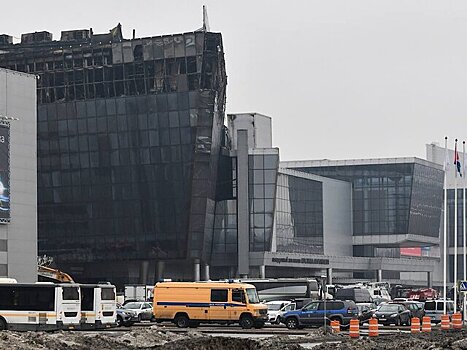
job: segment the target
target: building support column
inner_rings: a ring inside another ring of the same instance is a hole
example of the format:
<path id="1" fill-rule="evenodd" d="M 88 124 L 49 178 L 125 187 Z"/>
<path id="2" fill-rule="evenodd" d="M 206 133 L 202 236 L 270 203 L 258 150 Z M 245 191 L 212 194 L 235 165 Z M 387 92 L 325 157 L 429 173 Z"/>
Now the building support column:
<path id="1" fill-rule="evenodd" d="M 148 272 L 149 266 L 149 261 L 147 260 L 143 260 L 145 261 L 141 261 L 140 272 L 139 283 L 146 285 L 147 283 Z"/>
<path id="2" fill-rule="evenodd" d="M 327 284 L 332 285 L 333 283 L 333 270 L 331 267 L 326 269 L 327 280 Z"/>
<path id="3" fill-rule="evenodd" d="M 377 282 L 382 282 L 383 278 L 382 277 L 382 269 L 378 269 L 377 272 Z"/>
<path id="4" fill-rule="evenodd" d="M 266 277 L 266 267 L 265 265 L 261 265 L 260 264 L 259 269 L 260 278 L 265 279 Z"/>
<path id="5" fill-rule="evenodd" d="M 204 267 L 204 279 L 205 281 L 209 281 L 210 279 L 210 266 L 207 264 L 205 264 Z"/>
<path id="6" fill-rule="evenodd" d="M 200 260 L 198 259 L 194 259 L 194 264 L 193 269 L 194 267 L 193 273 L 194 271 L 193 278 L 195 282 L 199 282 L 200 280 Z"/>
<path id="7" fill-rule="evenodd" d="M 156 282 L 159 281 L 163 280 L 164 270 L 165 266 L 165 262 L 163 261 L 157 261 L 156 270 Z"/>
<path id="8" fill-rule="evenodd" d="M 432 273 L 428 271 L 427 274 L 427 284 L 428 288 L 432 288 L 433 284 L 433 278 Z"/>
<path id="9" fill-rule="evenodd" d="M 249 175 L 248 163 L 248 131 L 244 129 L 239 129 L 237 132 L 237 209 L 238 249 L 238 273 L 242 278 L 246 278 L 250 272 L 249 269 L 249 240 L 250 242 L 249 234 L 250 226 L 249 219 L 250 215 L 249 204 L 249 183 L 248 179 Z"/>

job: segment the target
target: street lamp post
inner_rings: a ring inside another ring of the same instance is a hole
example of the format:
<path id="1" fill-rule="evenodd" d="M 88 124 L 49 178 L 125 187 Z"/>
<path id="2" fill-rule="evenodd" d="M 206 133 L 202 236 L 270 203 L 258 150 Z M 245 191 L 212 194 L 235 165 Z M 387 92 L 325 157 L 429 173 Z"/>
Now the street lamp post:
<path id="1" fill-rule="evenodd" d="M 320 275 L 321 289 L 321 296 L 323 300 L 324 311 L 323 315 L 324 329 L 324 334 L 327 334 L 327 314 L 326 295 L 326 285 L 327 277 L 326 275 L 322 275 L 321 277 Z"/>

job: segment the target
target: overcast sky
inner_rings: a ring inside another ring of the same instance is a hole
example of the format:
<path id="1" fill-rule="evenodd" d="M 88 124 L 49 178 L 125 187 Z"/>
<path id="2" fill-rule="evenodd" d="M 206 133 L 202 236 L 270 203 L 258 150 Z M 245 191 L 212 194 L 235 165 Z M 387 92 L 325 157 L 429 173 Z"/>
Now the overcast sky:
<path id="1" fill-rule="evenodd" d="M 108 1 L 92 0 L 42 2 L 25 0 L 8 2 L 0 22 L 0 33 L 7 33 L 19 38 L 21 33 L 44 30 L 51 31 L 58 40 L 61 30 L 92 28 L 95 33 L 107 32 L 120 21 L 126 38 L 130 38 L 133 27 L 138 37 L 193 31 L 202 26 L 202 5 L 207 4 L 211 31 L 223 33 L 228 79 L 227 112 L 258 112 L 273 117 L 273 144 L 281 149 L 281 160 L 329 158 L 334 159 L 409 156 L 425 157 L 425 144 L 436 140 L 442 144 L 445 137 L 467 139 L 467 101 L 467 1 L 359 0 L 243 1 L 154 0 Z"/>

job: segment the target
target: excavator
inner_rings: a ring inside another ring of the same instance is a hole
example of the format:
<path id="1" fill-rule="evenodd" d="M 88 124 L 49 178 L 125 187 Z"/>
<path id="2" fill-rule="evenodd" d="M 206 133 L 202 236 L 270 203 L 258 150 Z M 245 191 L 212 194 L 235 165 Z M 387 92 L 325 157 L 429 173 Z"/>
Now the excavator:
<path id="1" fill-rule="evenodd" d="M 39 265 L 38 266 L 38 280 L 41 282 L 67 283 L 74 283 L 74 281 L 72 277 L 68 274 L 62 271 L 47 266 Z"/>

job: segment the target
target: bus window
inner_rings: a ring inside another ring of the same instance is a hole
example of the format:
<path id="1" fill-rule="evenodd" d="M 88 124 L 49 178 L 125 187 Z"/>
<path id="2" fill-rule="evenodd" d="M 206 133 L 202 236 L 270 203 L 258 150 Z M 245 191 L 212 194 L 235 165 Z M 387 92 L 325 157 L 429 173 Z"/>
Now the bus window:
<path id="1" fill-rule="evenodd" d="M 104 300 L 115 300 L 115 292 L 113 288 L 102 288 L 101 291 L 101 299 Z"/>
<path id="2" fill-rule="evenodd" d="M 79 300 L 79 292 L 78 287 L 63 287 L 63 293 L 62 291 L 63 300 Z"/>
<path id="3" fill-rule="evenodd" d="M 232 290 L 232 301 L 235 302 L 246 303 L 245 295 L 243 291 L 244 290 L 240 290 L 234 289 L 236 290 Z"/>

